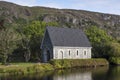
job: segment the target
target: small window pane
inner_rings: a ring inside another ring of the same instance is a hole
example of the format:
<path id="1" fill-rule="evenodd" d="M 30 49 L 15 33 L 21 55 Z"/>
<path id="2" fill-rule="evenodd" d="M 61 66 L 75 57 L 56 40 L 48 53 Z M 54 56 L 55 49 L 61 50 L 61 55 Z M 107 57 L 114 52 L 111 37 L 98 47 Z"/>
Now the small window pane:
<path id="1" fill-rule="evenodd" d="M 78 55 L 78 49 L 77 51 L 77 57 Z"/>
<path id="2" fill-rule="evenodd" d="M 70 55 L 70 50 L 69 52 L 69 57 Z"/>
<path id="3" fill-rule="evenodd" d="M 86 51 L 84 51 L 84 55 L 86 55 Z"/>
<path id="4" fill-rule="evenodd" d="M 63 51 L 60 51 L 61 55 L 62 55 L 62 60 L 64 57 Z"/>

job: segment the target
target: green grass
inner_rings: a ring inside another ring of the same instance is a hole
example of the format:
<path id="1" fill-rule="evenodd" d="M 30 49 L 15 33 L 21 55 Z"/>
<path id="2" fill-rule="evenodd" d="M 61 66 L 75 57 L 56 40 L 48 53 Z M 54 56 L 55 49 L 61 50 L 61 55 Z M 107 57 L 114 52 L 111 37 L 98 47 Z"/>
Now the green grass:
<path id="1" fill-rule="evenodd" d="M 22 74 L 31 73 L 42 72 L 52 70 L 54 70 L 52 65 L 48 63 L 45 64 L 41 63 L 11 63 L 11 64 L 7 66 L 5 65 L 0 65 L 0 73 L 4 73 L 17 74 Z"/>

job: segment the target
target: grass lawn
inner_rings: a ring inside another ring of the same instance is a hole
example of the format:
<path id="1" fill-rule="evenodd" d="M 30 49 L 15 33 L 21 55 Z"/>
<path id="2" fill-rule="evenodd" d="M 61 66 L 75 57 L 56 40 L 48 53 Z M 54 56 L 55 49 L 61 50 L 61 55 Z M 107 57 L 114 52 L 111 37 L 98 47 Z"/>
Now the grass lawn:
<path id="1" fill-rule="evenodd" d="M 4 65 L 0 64 L 0 69 L 7 69 L 20 68 L 24 68 L 28 67 L 33 66 L 38 63 L 10 63 L 10 65 Z"/>
<path id="2" fill-rule="evenodd" d="M 47 63 L 10 63 L 10 65 L 0 65 L 0 73 L 10 73 L 15 74 L 22 73 L 20 74 L 29 73 L 42 72 L 44 71 L 53 70 L 53 66 L 51 64 Z"/>

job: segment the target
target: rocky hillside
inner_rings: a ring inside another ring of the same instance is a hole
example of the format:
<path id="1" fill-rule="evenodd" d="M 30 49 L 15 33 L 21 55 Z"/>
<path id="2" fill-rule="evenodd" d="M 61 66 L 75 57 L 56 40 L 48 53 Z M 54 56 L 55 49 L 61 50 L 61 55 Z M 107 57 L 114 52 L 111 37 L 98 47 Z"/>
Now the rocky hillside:
<path id="1" fill-rule="evenodd" d="M 87 27 L 91 27 L 89 26 L 95 25 L 106 30 L 109 34 L 118 39 L 120 39 L 120 15 L 116 15 L 100 13 L 87 11 L 81 10 L 62 9 L 58 9 L 42 7 L 30 7 L 17 5 L 15 4 L 2 1 L 0 1 L 0 20 L 4 20 L 7 23 L 9 23 L 13 25 L 16 25 L 20 24 L 18 25 L 24 24 L 32 20 L 41 20 L 47 22 L 49 22 L 54 21 L 59 23 L 60 25 L 60 26 L 64 27 L 68 27 L 79 28 L 85 29 Z"/>

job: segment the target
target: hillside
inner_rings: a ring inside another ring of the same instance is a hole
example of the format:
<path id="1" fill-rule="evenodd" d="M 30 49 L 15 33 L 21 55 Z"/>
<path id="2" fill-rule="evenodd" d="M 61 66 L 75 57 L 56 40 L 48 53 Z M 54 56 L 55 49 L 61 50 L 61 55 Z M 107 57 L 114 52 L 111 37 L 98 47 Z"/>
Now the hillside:
<path id="1" fill-rule="evenodd" d="M 28 22 L 32 20 L 41 20 L 47 22 L 49 22 L 54 21 L 59 23 L 60 25 L 60 26 L 64 27 L 68 26 L 66 27 L 80 28 L 85 29 L 83 28 L 90 27 L 92 25 L 97 25 L 99 27 L 104 29 L 110 34 L 114 37 L 118 39 L 120 39 L 120 15 L 116 15 L 100 13 L 87 11 L 81 10 L 62 9 L 58 9 L 42 7 L 30 7 L 17 5 L 15 4 L 2 1 L 0 1 L 0 20 L 4 20 L 6 22 L 4 23 L 9 23 L 16 26 L 27 23 Z"/>

